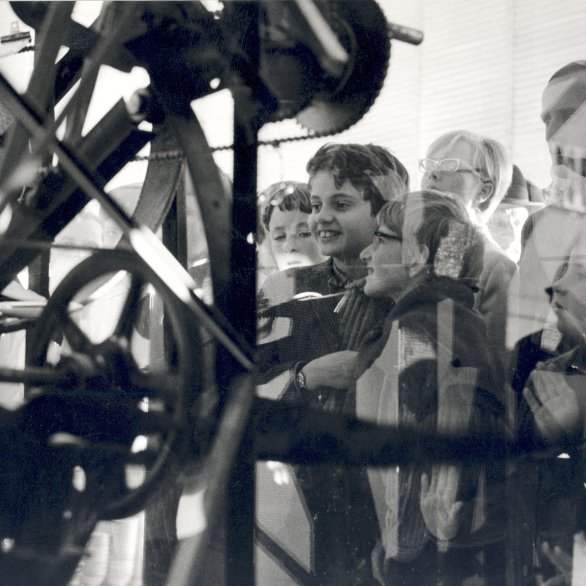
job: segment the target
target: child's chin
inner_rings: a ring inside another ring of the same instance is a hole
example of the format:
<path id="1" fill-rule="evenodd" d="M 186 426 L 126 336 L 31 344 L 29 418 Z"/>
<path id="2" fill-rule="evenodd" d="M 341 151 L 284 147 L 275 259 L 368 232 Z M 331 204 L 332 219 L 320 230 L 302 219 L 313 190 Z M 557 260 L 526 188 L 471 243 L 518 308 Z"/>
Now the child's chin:
<path id="1" fill-rule="evenodd" d="M 367 279 L 363 288 L 363 291 L 366 296 L 371 297 L 380 297 L 381 293 L 377 290 L 377 288 L 368 282 L 368 276 Z"/>

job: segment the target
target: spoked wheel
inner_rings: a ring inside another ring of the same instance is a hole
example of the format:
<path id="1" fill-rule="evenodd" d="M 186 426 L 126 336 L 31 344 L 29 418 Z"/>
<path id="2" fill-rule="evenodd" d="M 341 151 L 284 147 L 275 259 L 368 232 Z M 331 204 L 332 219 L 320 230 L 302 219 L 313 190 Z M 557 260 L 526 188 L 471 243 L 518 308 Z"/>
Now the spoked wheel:
<path id="1" fill-rule="evenodd" d="M 179 26 L 183 12 L 173 3 L 152 3 L 154 12 L 144 3 L 106 3 L 96 21 L 90 27 L 84 27 L 71 18 L 73 3 L 19 2 L 13 4 L 14 11 L 24 22 L 36 29 L 35 66 L 26 92 L 20 97 L 5 79 L 0 78 L 0 104 L 14 121 L 5 133 L 0 148 L 0 186 L 9 193 L 0 206 L 4 222 L 10 221 L 0 244 L 0 288 L 5 285 L 38 255 L 39 241 L 50 241 L 77 215 L 93 195 L 82 184 L 83 175 L 99 190 L 121 171 L 140 182 L 138 199 L 134 190 L 128 190 L 128 197 L 115 197 L 117 204 L 132 217 L 133 223 L 156 231 L 163 223 L 186 170 L 184 158 L 197 158 L 198 163 L 191 171 L 206 234 L 197 235 L 208 242 L 213 285 L 227 280 L 229 260 L 229 197 L 226 186 L 195 116 L 189 105 L 198 95 L 188 83 L 167 89 L 176 96 L 174 103 L 180 113 L 164 110 L 152 90 L 153 84 L 142 88 L 124 102 L 121 87 L 108 88 L 107 98 L 97 76 L 103 65 L 127 74 L 135 67 L 142 67 L 154 82 L 160 77 L 146 58 L 160 40 L 157 35 L 162 23 Z M 129 165 L 146 145 L 150 146 L 146 174 L 141 182 Z M 98 120 L 89 105 L 111 100 L 118 94 L 120 99 Z M 187 142 L 176 128 L 190 125 Z M 64 134 L 59 144 L 53 141 L 57 129 Z M 60 46 L 68 46 L 68 51 L 58 60 Z M 60 145 L 63 153 L 55 157 Z"/>
<path id="2" fill-rule="evenodd" d="M 82 262 L 59 285 L 39 319 L 34 336 L 35 343 L 31 364 L 56 375 L 54 382 L 29 389 L 30 402 L 42 401 L 55 410 L 54 419 L 45 417 L 49 444 L 79 454 L 78 478 L 82 474 L 83 495 L 101 518 L 125 517 L 141 510 L 147 499 L 164 480 L 169 468 L 193 450 L 189 411 L 200 390 L 200 359 L 199 328 L 189 319 L 181 305 L 158 277 L 132 253 L 121 251 L 103 251 Z"/>

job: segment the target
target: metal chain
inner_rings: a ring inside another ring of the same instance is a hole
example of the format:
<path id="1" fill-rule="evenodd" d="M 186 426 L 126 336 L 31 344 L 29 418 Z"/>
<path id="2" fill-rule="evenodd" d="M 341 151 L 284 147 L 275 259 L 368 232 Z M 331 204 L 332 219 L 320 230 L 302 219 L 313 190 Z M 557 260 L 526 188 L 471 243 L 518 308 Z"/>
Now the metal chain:
<path id="1" fill-rule="evenodd" d="M 278 147 L 282 144 L 322 138 L 320 134 L 310 133 L 305 135 L 268 140 L 269 141 L 258 141 L 251 146 L 259 147 Z M 168 151 L 163 151 L 150 155 L 138 155 L 132 158 L 129 162 L 157 161 L 162 160 L 184 159 L 183 151 L 179 150 L 170 150 Z M 224 145 L 220 146 L 210 147 L 211 152 L 228 151 L 233 149 L 233 145 Z"/>

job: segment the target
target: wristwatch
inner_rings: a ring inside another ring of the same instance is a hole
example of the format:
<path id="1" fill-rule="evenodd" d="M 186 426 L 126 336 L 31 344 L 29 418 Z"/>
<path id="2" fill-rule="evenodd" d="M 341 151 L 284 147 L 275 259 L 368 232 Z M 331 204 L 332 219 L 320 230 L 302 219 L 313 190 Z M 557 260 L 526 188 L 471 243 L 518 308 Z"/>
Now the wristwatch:
<path id="1" fill-rule="evenodd" d="M 306 378 L 302 370 L 304 365 L 305 364 L 299 364 L 295 370 L 295 375 L 294 379 L 295 385 L 299 391 L 306 391 L 307 389 Z"/>

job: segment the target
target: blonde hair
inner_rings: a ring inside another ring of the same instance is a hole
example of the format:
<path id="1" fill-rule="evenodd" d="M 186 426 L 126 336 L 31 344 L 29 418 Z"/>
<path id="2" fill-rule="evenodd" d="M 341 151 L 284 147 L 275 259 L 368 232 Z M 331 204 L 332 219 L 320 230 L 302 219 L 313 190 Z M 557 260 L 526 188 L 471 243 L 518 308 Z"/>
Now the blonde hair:
<path id="1" fill-rule="evenodd" d="M 490 182 L 493 186 L 492 194 L 485 200 L 478 203 L 475 209 L 479 219 L 483 224 L 488 221 L 505 195 L 512 181 L 513 167 L 511 159 L 505 147 L 499 142 L 491 138 L 463 130 L 455 130 L 443 134 L 433 141 L 428 149 L 428 153 L 441 148 L 451 147 L 460 141 L 470 145 L 473 151 L 472 165 L 480 174 L 484 180 Z"/>

